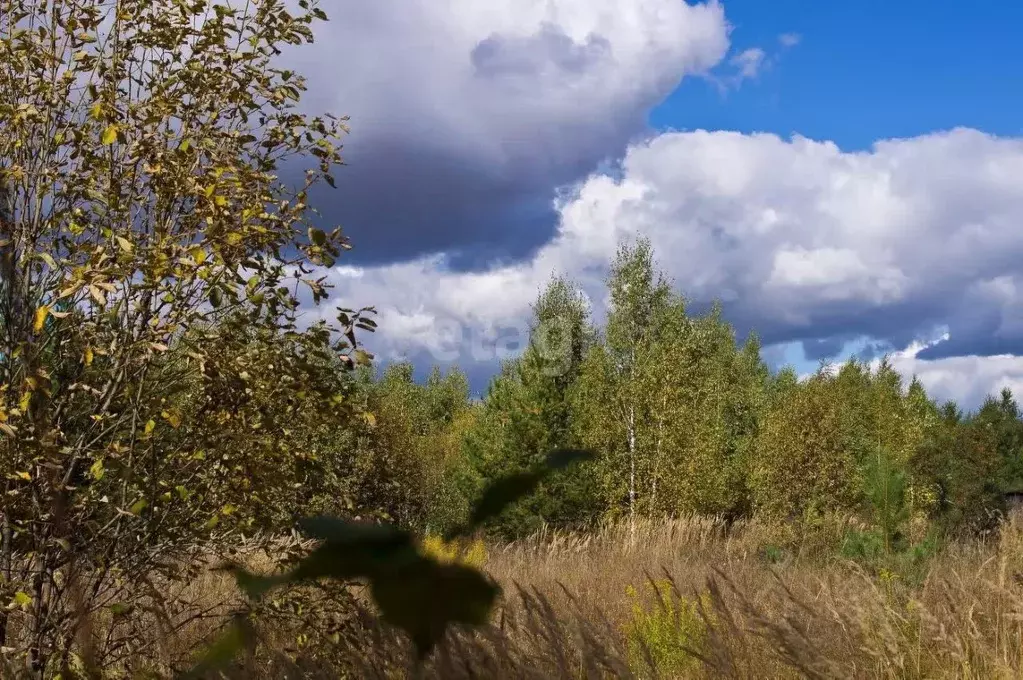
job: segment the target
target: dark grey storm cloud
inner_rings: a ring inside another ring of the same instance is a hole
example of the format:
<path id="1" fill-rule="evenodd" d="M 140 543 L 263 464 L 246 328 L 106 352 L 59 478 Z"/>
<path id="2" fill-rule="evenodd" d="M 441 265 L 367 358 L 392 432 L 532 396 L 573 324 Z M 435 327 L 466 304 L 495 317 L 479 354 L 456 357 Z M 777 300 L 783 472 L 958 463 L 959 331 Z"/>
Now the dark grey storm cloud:
<path id="1" fill-rule="evenodd" d="M 457 266 L 476 267 L 489 261 L 523 259 L 552 237 L 556 221 L 551 205 L 556 188 L 584 177 L 603 160 L 620 156 L 629 141 L 644 130 L 646 115 L 687 74 L 705 70 L 722 61 L 729 47 L 723 9 L 715 3 L 689 5 L 679 0 L 587 0 L 554 0 L 539 2 L 457 0 L 440 4 L 421 0 L 341 0 L 330 3 L 331 22 L 317 28 L 317 42 L 285 56 L 309 81 L 305 107 L 349 115 L 351 131 L 343 150 L 348 166 L 338 173 L 338 190 L 314 194 L 313 203 L 329 222 L 343 225 L 356 246 L 351 261 L 366 264 L 399 261 L 430 253 L 447 252 Z"/>

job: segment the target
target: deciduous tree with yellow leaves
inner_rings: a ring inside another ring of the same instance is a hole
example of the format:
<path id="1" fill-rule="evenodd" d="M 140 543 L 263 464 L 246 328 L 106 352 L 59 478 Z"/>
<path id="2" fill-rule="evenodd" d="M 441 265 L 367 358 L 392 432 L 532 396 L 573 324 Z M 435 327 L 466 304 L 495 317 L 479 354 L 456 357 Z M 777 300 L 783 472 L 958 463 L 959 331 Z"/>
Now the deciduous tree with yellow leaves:
<path id="1" fill-rule="evenodd" d="M 256 0 L 231 4 L 196 0 L 0 0 L 0 430 L 0 469 L 3 479 L 0 593 L 13 604 L 0 615 L 0 645 L 40 675 L 66 666 L 72 639 L 94 657 L 127 653 L 123 641 L 89 641 L 87 622 L 91 614 L 131 611 L 123 601 L 138 576 L 176 570 L 199 539 L 229 528 L 250 526 L 260 505 L 287 501 L 317 463 L 327 423 L 348 409 L 343 381 L 324 376 L 324 366 L 365 360 L 355 346 L 355 328 L 373 329 L 362 312 L 339 311 L 337 324 L 299 328 L 299 296 L 322 302 L 327 290 L 313 267 L 331 264 L 348 246 L 340 230 L 320 228 L 307 205 L 307 192 L 318 182 L 333 184 L 345 122 L 332 116 L 308 117 L 295 109 L 305 85 L 300 75 L 274 66 L 282 47 L 311 41 L 311 23 L 326 17 L 315 1 Z M 298 183 L 280 179 L 282 166 L 298 167 L 304 159 L 310 168 Z"/>

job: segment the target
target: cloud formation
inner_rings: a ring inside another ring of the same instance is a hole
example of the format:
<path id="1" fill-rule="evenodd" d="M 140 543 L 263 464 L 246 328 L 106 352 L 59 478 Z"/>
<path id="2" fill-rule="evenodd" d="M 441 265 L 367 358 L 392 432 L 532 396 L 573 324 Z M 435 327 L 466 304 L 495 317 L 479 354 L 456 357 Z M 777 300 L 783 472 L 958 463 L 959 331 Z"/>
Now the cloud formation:
<path id="1" fill-rule="evenodd" d="M 789 32 L 779 35 L 778 39 L 782 47 L 788 48 L 796 46 L 801 42 L 802 38 L 801 34 Z"/>
<path id="2" fill-rule="evenodd" d="M 924 386 L 930 396 L 940 403 L 949 400 L 955 400 L 961 408 L 972 409 L 981 405 L 986 397 L 995 396 L 1004 388 L 1009 388 L 1018 397 L 1023 394 L 1023 357 L 1011 355 L 995 355 L 985 356 L 971 355 L 947 357 L 938 359 L 921 359 L 921 353 L 949 341 L 948 332 L 939 335 L 930 341 L 916 341 L 900 351 L 884 353 L 892 367 L 905 377 L 916 376 Z M 869 352 L 860 359 L 867 359 L 870 366 L 876 370 L 881 360 L 880 356 L 869 357 Z M 834 375 L 839 369 L 841 364 L 831 363 L 827 367 Z"/>
<path id="3" fill-rule="evenodd" d="M 744 79 L 755 78 L 765 66 L 767 55 L 764 49 L 758 47 L 754 47 L 743 50 L 731 58 L 730 63 L 735 66 L 738 72 L 737 76 Z"/>
<path id="4" fill-rule="evenodd" d="M 845 338 L 866 337 L 897 350 L 946 328 L 948 340 L 918 350 L 907 365 L 938 386 L 956 384 L 964 394 L 1010 375 L 1023 375 L 1023 360 L 997 356 L 1023 354 L 1023 191 L 1023 140 L 990 136 L 974 130 L 958 129 L 914 138 L 879 141 L 868 151 L 849 153 L 826 141 L 724 132 L 665 133 L 632 145 L 614 171 L 594 173 L 554 202 L 559 218 L 556 236 L 524 262 L 471 273 L 452 270 L 440 255 L 396 265 L 334 271 L 333 277 L 345 299 L 380 306 L 388 353 L 451 349 L 474 340 L 482 347 L 508 329 L 523 328 L 537 290 L 556 272 L 574 278 L 590 295 L 598 318 L 602 315 L 605 267 L 620 242 L 643 234 L 652 240 L 660 265 L 696 304 L 719 298 L 740 332 L 754 327 L 769 344 L 805 340 L 808 350 L 829 353 Z"/>
<path id="5" fill-rule="evenodd" d="M 996 395 L 1004 388 L 1010 388 L 1018 400 L 1023 393 L 1023 357 L 1008 355 L 999 355 L 984 357 L 972 355 L 932 360 L 922 360 L 915 356 L 898 356 L 892 362 L 893 367 L 905 376 L 916 375 L 932 397 L 940 401 L 955 400 L 961 408 L 972 410 L 981 405 L 986 397 Z"/>
<path id="6" fill-rule="evenodd" d="M 336 0 L 329 9 L 333 20 L 318 28 L 316 44 L 287 54 L 287 60 L 310 80 L 305 106 L 351 115 L 352 134 L 345 144 L 348 168 L 339 173 L 339 191 L 312 196 L 328 220 L 344 225 L 358 247 L 353 256 L 362 262 L 395 261 L 442 251 L 471 264 L 500 255 L 510 259 L 521 258 L 549 239 L 555 219 L 549 205 L 550 189 L 592 171 L 604 159 L 619 156 L 629 141 L 644 131 L 648 111 L 665 98 L 685 75 L 705 72 L 724 60 L 730 43 L 723 8 L 715 1 L 692 5 L 678 0 L 509 0 L 428 2 L 424 0 Z"/>

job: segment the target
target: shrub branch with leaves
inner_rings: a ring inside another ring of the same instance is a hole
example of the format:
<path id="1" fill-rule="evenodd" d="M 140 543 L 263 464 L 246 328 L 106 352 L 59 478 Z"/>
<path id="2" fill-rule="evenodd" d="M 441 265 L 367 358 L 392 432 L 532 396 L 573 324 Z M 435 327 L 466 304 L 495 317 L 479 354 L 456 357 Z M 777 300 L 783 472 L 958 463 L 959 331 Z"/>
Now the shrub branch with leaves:
<path id="1" fill-rule="evenodd" d="M 295 109 L 305 83 L 296 73 L 273 66 L 282 47 L 312 41 L 311 23 L 326 16 L 316 3 L 303 1 L 298 12 L 278 0 L 226 4 L 199 0 L 0 0 L 0 420 L 4 493 L 0 558 L 4 596 L 18 607 L 0 617 L 0 643 L 41 675 L 67 665 L 73 639 L 81 636 L 86 615 L 116 607 L 138 577 L 172 576 L 198 542 L 232 522 L 247 521 L 235 500 L 240 489 L 267 500 L 296 481 L 300 461 L 315 459 L 316 438 L 292 439 L 297 420 L 335 419 L 347 408 L 336 384 L 318 378 L 318 367 L 335 360 L 348 365 L 367 359 L 355 346 L 355 328 L 373 329 L 365 311 L 341 310 L 337 324 L 299 328 L 300 295 L 322 302 L 328 293 L 314 267 L 329 266 L 348 245 L 340 230 L 318 229 L 307 204 L 308 189 L 322 181 L 332 185 L 345 127 L 342 118 L 304 116 Z M 277 177 L 282 167 L 296 167 L 304 158 L 312 162 L 297 188 Z M 272 358 L 250 350 L 275 346 Z"/>

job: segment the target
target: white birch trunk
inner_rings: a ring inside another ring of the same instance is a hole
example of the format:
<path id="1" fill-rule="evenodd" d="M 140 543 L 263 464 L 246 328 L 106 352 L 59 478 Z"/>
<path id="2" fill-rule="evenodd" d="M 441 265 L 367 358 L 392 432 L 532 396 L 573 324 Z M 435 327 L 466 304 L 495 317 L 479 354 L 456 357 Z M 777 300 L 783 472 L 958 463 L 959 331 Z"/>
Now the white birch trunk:
<path id="1" fill-rule="evenodd" d="M 630 531 L 634 538 L 635 530 L 636 481 L 636 448 L 635 417 L 634 406 L 630 405 L 628 420 L 628 451 L 630 463 L 629 499 Z"/>

